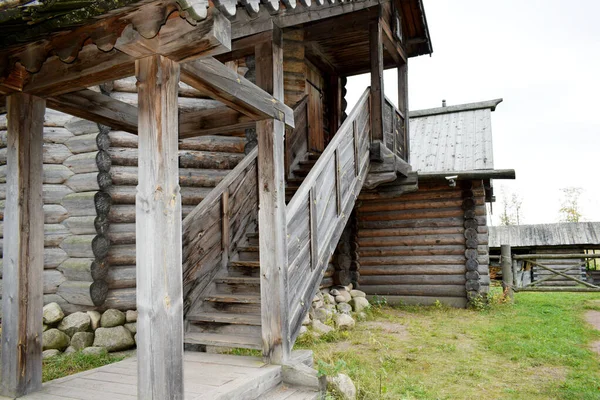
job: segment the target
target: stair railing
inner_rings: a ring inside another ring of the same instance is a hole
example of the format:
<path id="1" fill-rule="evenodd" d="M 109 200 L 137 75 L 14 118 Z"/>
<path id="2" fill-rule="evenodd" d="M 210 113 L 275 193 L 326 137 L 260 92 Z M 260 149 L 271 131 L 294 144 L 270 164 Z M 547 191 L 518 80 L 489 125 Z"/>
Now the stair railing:
<path id="1" fill-rule="evenodd" d="M 370 123 L 370 92 L 368 88 L 333 138 L 287 206 L 288 288 L 289 331 L 292 345 L 299 333 L 302 322 L 311 304 L 330 258 L 335 249 L 362 187 L 366 175 L 369 169 Z"/>
<path id="2" fill-rule="evenodd" d="M 385 96 L 384 109 L 384 119 L 383 123 L 384 127 L 384 140 L 386 147 L 401 159 L 407 162 L 409 161 L 409 150 L 408 135 L 405 129 L 405 117 L 401 111 L 397 109 L 389 99 Z"/>
<path id="3" fill-rule="evenodd" d="M 219 272 L 225 272 L 230 258 L 236 250 L 238 244 L 244 236 L 249 225 L 257 222 L 258 204 L 258 192 L 257 188 L 258 174 L 257 157 L 258 149 L 254 148 L 207 196 L 183 221 L 183 266 L 184 314 L 197 305 L 198 300 L 202 298 Z"/>

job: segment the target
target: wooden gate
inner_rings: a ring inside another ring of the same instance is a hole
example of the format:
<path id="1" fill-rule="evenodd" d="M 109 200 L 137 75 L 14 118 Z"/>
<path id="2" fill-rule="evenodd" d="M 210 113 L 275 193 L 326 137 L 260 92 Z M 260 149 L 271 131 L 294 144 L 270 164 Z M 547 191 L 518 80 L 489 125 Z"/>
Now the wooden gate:
<path id="1" fill-rule="evenodd" d="M 591 259 L 596 259 L 600 258 L 600 254 L 588 254 L 581 253 L 577 254 L 541 254 L 513 255 L 511 256 L 513 283 L 514 290 L 519 292 L 528 291 L 551 292 L 600 292 L 600 287 L 584 280 L 568 274 L 569 271 L 582 267 Z M 519 272 L 523 270 L 523 266 L 528 264 L 536 266 L 550 273 L 547 276 L 529 283 L 520 285 L 516 278 Z M 544 263 L 554 260 L 569 260 L 572 259 L 578 259 L 580 261 L 572 265 L 567 266 L 559 271 L 555 268 L 549 266 Z M 577 286 L 541 286 L 541 284 L 557 277 L 560 277 L 565 280 L 574 281 Z M 522 260 L 522 263 L 517 262 Z"/>

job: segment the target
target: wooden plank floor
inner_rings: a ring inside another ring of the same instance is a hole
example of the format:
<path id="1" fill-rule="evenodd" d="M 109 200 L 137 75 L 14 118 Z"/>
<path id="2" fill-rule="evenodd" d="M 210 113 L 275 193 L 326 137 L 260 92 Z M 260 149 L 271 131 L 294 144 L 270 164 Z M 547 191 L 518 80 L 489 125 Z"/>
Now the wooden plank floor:
<path id="1" fill-rule="evenodd" d="M 265 365 L 260 358 L 228 355 L 186 352 L 184 356 L 184 387 L 186 400 L 243 399 L 254 399 L 255 395 L 276 386 L 281 380 L 281 366 Z M 133 358 L 45 383 L 41 391 L 19 398 L 23 400 L 107 400 L 137 400 L 137 359 Z"/>

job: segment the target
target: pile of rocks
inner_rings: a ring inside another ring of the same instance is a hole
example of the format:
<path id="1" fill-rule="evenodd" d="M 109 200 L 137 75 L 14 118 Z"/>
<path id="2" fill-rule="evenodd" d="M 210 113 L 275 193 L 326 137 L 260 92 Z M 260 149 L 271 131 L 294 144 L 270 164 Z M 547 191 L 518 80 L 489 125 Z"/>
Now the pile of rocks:
<path id="1" fill-rule="evenodd" d="M 137 311 L 130 310 L 125 312 L 114 309 L 110 309 L 102 313 L 96 311 L 76 312 L 66 316 L 60 306 L 56 303 L 50 303 L 43 307 L 43 334 L 42 338 L 43 358 L 51 357 L 63 353 L 72 353 L 79 351 L 89 354 L 100 354 L 111 352 L 127 350 L 135 346 L 136 342 L 136 333 Z"/>
<path id="2" fill-rule="evenodd" d="M 365 310 L 369 308 L 370 304 L 366 297 L 365 293 L 359 290 L 354 290 L 351 284 L 347 286 L 336 286 L 320 290 L 315 296 L 308 314 L 304 320 L 301 334 L 309 332 L 314 335 L 319 336 L 330 332 L 335 329 L 342 330 L 348 330 L 354 328 L 357 319 L 363 321 L 366 317 Z"/>

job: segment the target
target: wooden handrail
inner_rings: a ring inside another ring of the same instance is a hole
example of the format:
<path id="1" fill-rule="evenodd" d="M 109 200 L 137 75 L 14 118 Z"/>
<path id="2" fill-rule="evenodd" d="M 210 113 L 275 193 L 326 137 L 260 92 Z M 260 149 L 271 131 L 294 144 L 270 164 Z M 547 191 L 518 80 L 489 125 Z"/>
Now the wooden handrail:
<path id="1" fill-rule="evenodd" d="M 401 138 L 398 138 L 395 125 L 397 116 L 401 121 L 405 121 L 405 117 L 403 113 L 395 106 L 389 98 L 384 97 L 385 101 L 385 105 L 391 107 L 392 111 L 391 119 L 391 132 L 384 132 L 384 142 L 385 140 L 385 135 L 392 135 L 392 139 L 394 144 L 394 149 L 389 149 L 395 154 L 403 160 L 408 162 L 408 142 L 409 138 L 408 133 L 404 128 L 402 133 Z M 401 147 L 401 151 L 397 151 L 399 146 Z M 398 139 L 402 140 L 399 144 Z"/>
<path id="2" fill-rule="evenodd" d="M 288 263 L 287 267 L 288 283 L 289 332 L 292 345 L 298 334 L 302 320 L 309 308 L 313 297 L 323 276 L 323 271 L 335 249 L 354 206 L 355 201 L 362 187 L 369 168 L 370 128 L 370 90 L 367 89 L 317 161 L 286 208 Z"/>
<path id="3" fill-rule="evenodd" d="M 310 189 L 314 184 L 316 179 L 325 167 L 329 159 L 334 156 L 334 152 L 342 140 L 345 133 L 352 130 L 353 126 L 353 122 L 369 98 L 370 90 L 368 87 L 361 97 L 336 134 L 302 183 L 289 203 L 287 207 L 288 223 L 289 221 L 289 216 L 294 214 L 297 210 L 303 198 L 307 196 Z"/>
<path id="4" fill-rule="evenodd" d="M 227 176 L 214 188 L 192 212 L 186 216 L 183 222 L 184 227 L 197 217 L 196 216 L 205 212 L 213 201 L 220 199 L 225 190 L 228 189 L 231 184 L 256 160 L 258 153 L 258 149 L 256 146 Z"/>
<path id="5" fill-rule="evenodd" d="M 257 161 L 258 149 L 255 148 L 233 169 L 183 221 L 183 267 L 184 305 L 186 313 L 201 298 L 203 293 L 209 288 L 213 278 L 221 271 L 227 268 L 227 264 L 238 242 L 242 239 L 248 225 L 256 219 L 258 208 L 257 175 Z"/>

